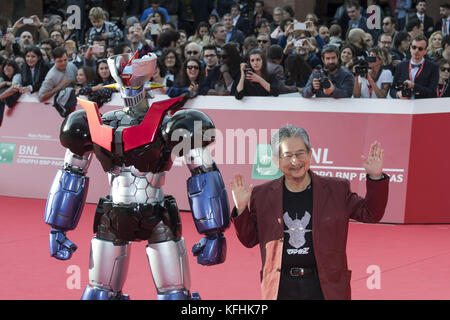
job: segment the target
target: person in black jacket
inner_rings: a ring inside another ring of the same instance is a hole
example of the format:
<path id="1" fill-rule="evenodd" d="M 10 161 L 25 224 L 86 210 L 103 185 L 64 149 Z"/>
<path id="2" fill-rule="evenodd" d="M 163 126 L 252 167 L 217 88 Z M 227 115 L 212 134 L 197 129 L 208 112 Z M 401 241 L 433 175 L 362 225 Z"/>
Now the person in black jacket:
<path id="1" fill-rule="evenodd" d="M 200 86 L 199 95 L 229 95 L 232 87 L 233 83 L 239 81 L 240 75 L 240 54 L 237 48 L 237 45 L 232 43 L 228 43 L 223 46 L 219 56 L 219 64 L 209 71 L 206 78 Z M 208 47 L 204 47 L 205 52 L 215 52 L 211 50 L 207 50 Z"/>
<path id="2" fill-rule="evenodd" d="M 21 73 L 21 93 L 29 92 L 31 93 L 38 92 L 50 68 L 48 64 L 44 61 L 41 50 L 37 47 L 27 47 L 25 51 L 25 63 L 23 66 Z"/>
<path id="3" fill-rule="evenodd" d="M 239 100 L 246 96 L 279 96 L 279 83 L 275 74 L 269 74 L 267 70 L 267 62 L 266 57 L 260 49 L 252 49 L 248 55 L 248 63 L 241 63 L 241 68 L 240 66 L 241 73 L 239 81 L 234 83 L 231 93 L 233 95 Z"/>
<path id="4" fill-rule="evenodd" d="M 397 65 L 395 71 L 393 83 L 394 84 L 390 92 L 392 98 L 409 99 L 431 98 L 435 98 L 439 79 L 439 69 L 438 65 L 430 60 L 425 59 L 427 44 L 427 38 L 422 35 L 418 35 L 413 40 L 410 48 L 411 56 L 411 60 L 405 60 Z M 403 86 L 402 90 L 398 87 L 399 83 Z"/>
<path id="5" fill-rule="evenodd" d="M 442 59 L 438 61 L 439 69 L 439 81 L 437 91 L 436 93 L 438 98 L 445 97 L 450 97 L 450 63 L 447 59 Z"/>

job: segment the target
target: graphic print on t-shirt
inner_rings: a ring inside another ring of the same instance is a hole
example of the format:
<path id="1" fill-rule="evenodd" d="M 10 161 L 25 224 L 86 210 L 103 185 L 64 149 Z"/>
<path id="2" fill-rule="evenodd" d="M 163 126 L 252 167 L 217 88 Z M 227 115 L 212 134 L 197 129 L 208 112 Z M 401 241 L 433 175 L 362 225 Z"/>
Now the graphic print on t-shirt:
<path id="1" fill-rule="evenodd" d="M 305 236 L 306 232 L 310 232 L 313 230 L 305 229 L 309 223 L 311 218 L 311 214 L 306 210 L 304 216 L 300 219 L 297 218 L 293 220 L 289 215 L 288 212 L 284 212 L 283 218 L 284 222 L 288 229 L 283 232 L 289 234 L 289 244 L 296 249 L 298 249 L 304 246 L 306 242 Z M 307 249 L 306 252 L 307 254 Z"/>

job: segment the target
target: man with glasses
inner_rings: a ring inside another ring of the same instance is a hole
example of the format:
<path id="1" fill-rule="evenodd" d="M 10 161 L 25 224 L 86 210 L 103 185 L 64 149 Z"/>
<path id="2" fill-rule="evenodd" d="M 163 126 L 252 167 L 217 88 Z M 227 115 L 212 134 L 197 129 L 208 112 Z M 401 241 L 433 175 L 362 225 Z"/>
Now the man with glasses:
<path id="1" fill-rule="evenodd" d="M 263 51 L 266 56 L 267 56 L 268 50 L 271 45 L 271 39 L 269 34 L 265 33 L 261 33 L 257 35 L 258 48 L 262 51 Z"/>
<path id="2" fill-rule="evenodd" d="M 218 65 L 218 61 L 217 48 L 213 45 L 208 45 L 203 47 L 203 62 L 206 66 L 205 70 L 205 74 L 206 78 L 208 76 L 208 72 Z"/>
<path id="3" fill-rule="evenodd" d="M 191 42 L 186 45 L 184 49 L 184 57 L 185 59 L 189 58 L 193 58 L 200 59 L 201 52 L 201 48 L 200 45 L 195 42 Z"/>
<path id="4" fill-rule="evenodd" d="M 64 40 L 62 31 L 60 30 L 53 30 L 50 34 L 50 38 L 54 41 L 57 47 L 62 46 L 64 44 Z"/>
<path id="5" fill-rule="evenodd" d="M 383 19 L 382 26 L 383 32 L 384 34 L 388 34 L 394 39 L 397 33 L 396 27 L 396 23 L 394 18 L 390 16 L 388 16 Z"/>
<path id="6" fill-rule="evenodd" d="M 378 40 L 378 47 L 383 48 L 384 48 L 388 51 L 390 51 L 392 48 L 392 40 L 393 40 L 390 34 L 384 33 L 382 34 L 381 34 Z"/>
<path id="7" fill-rule="evenodd" d="M 427 38 L 423 35 L 419 35 L 414 38 L 410 47 L 411 59 L 403 61 L 396 66 L 393 84 L 390 93 L 392 98 L 408 99 L 435 98 L 439 79 L 439 69 L 438 65 L 429 59 L 425 59 L 427 44 Z"/>
<path id="8" fill-rule="evenodd" d="M 273 135 L 271 140 L 272 158 L 283 174 L 282 177 L 255 187 L 247 186 L 241 174 L 236 174 L 231 183 L 233 198 L 235 206 L 231 216 L 238 237 L 242 244 L 250 249 L 259 243 L 262 261 L 261 286 L 263 299 L 296 300 L 351 299 L 350 281 L 352 272 L 348 269 L 346 255 L 346 246 L 349 218 L 362 222 L 373 223 L 380 221 L 384 213 L 388 197 L 389 177 L 382 173 L 384 155 L 379 142 L 375 142 L 371 145 L 368 157 L 363 157 L 363 166 L 366 171 L 366 196 L 364 199 L 351 191 L 349 181 L 344 179 L 320 176 L 310 170 L 312 154 L 312 149 L 308 134 L 304 129 L 290 125 L 286 125 Z"/>

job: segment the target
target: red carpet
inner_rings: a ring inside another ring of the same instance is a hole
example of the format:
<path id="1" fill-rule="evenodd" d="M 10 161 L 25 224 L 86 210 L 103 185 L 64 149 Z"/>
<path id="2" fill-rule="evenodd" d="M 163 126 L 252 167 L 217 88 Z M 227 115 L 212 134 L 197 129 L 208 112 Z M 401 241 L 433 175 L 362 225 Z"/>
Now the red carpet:
<path id="1" fill-rule="evenodd" d="M 450 299 L 450 225 L 373 225 L 350 223 L 347 251 L 349 267 L 352 271 L 352 299 Z M 49 228 L 43 221 L 45 200 L 14 198 L 0 196 L 1 209 L 0 238 L 0 272 L 2 279 L 0 299 L 79 299 L 88 281 L 88 268 L 90 240 L 92 236 L 92 220 L 95 206 L 88 204 L 76 230 L 68 233 L 69 238 L 78 245 L 78 249 L 70 261 L 59 261 L 50 257 L 48 251 L 48 236 Z M 192 287 L 192 291 L 198 291 L 203 299 L 239 299 L 260 299 L 259 275 L 260 265 L 259 248 L 247 249 L 240 244 L 231 227 L 226 233 L 228 244 L 227 262 L 219 266 L 205 267 L 198 265 L 190 252 L 190 248 L 202 237 L 196 233 L 190 213 L 182 213 L 183 233 L 189 253 Z M 145 252 L 145 242 L 133 243 L 129 274 L 123 291 L 130 295 L 131 299 L 155 299 L 156 295 Z M 379 279 L 380 288 L 368 289 L 367 279 L 373 275 L 373 271 L 367 271 L 368 266 L 377 266 L 381 273 Z M 80 270 L 80 289 L 74 288 L 74 270 Z"/>

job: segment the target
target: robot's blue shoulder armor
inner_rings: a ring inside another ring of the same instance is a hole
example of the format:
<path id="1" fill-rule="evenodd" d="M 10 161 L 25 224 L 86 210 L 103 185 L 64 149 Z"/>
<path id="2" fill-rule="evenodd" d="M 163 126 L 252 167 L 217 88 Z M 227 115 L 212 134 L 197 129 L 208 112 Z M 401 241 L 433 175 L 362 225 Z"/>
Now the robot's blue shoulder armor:
<path id="1" fill-rule="evenodd" d="M 168 145 L 172 148 L 179 143 L 181 139 L 191 139 L 191 144 L 194 149 L 194 140 L 196 138 L 201 140 L 196 143 L 202 142 L 201 147 L 205 147 L 214 141 L 215 137 L 215 127 L 213 121 L 204 113 L 198 110 L 190 109 L 183 109 L 178 111 L 171 117 L 167 116 L 163 121 L 161 127 L 163 136 L 166 143 Z M 183 156 L 181 153 L 179 156 Z"/>
<path id="2" fill-rule="evenodd" d="M 67 116 L 61 126 L 60 133 L 60 141 L 63 146 L 67 148 L 75 154 L 81 156 L 86 153 L 93 150 L 93 144 L 91 138 L 86 112 L 83 110 L 79 110 L 74 112 Z"/>

